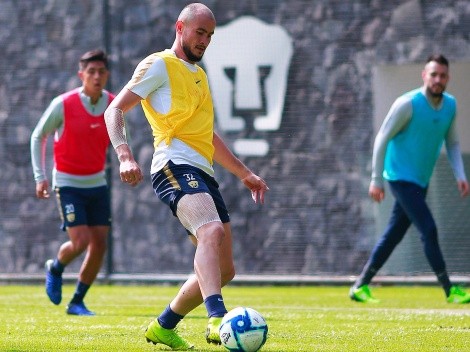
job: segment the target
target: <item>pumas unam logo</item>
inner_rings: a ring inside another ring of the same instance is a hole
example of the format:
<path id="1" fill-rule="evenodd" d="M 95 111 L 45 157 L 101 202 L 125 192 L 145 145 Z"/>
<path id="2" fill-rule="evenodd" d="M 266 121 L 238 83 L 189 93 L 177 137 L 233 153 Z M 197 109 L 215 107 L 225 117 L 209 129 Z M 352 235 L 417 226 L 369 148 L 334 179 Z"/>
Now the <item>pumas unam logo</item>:
<path id="1" fill-rule="evenodd" d="M 193 174 L 184 174 L 184 176 L 186 180 L 188 185 L 192 188 L 198 188 L 199 184 L 197 179 L 195 178 Z"/>
<path id="2" fill-rule="evenodd" d="M 225 26 L 217 27 L 213 38 L 203 58 L 204 63 L 211 87 L 218 124 L 221 130 L 225 132 L 237 132 L 246 131 L 249 138 L 236 139 L 233 147 L 236 154 L 251 156 L 265 156 L 269 150 L 269 145 L 267 141 L 256 137 L 259 132 L 278 130 L 281 122 L 287 84 L 288 72 L 293 51 L 292 39 L 284 29 L 277 25 L 269 25 L 254 17 L 245 16 L 236 19 Z"/>
<path id="3" fill-rule="evenodd" d="M 75 213 L 71 213 L 66 215 L 67 220 L 69 223 L 73 223 L 75 220 Z"/>
<path id="4" fill-rule="evenodd" d="M 191 188 L 198 188 L 198 181 L 189 181 L 188 184 Z"/>

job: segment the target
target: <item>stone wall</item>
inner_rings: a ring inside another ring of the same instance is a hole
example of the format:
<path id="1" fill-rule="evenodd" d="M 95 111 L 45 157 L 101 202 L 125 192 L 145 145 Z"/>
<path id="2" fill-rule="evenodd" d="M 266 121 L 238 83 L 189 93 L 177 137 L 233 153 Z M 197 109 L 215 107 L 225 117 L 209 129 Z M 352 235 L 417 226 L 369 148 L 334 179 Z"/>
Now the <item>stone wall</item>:
<path id="1" fill-rule="evenodd" d="M 294 40 L 294 53 L 290 69 L 283 117 L 280 130 L 263 134 L 271 146 L 266 157 L 247 157 L 242 160 L 269 182 L 270 190 L 264 207 L 253 204 L 249 193 L 235 177 L 216 166 L 216 174 L 232 218 L 235 256 L 239 273 L 322 274 L 357 275 L 372 247 L 375 236 L 373 207 L 367 196 L 373 138 L 372 69 L 379 64 L 422 63 L 431 52 L 444 52 L 451 61 L 469 61 L 470 5 L 468 1 L 370 0 L 329 1 L 325 0 L 299 0 L 219 1 L 202 1 L 211 7 L 220 26 L 244 15 L 254 16 L 267 23 L 281 25 Z M 108 89 L 118 92 L 129 79 L 137 63 L 150 53 L 170 47 L 174 38 L 174 21 L 187 1 L 61 0 L 0 0 L 0 123 L 0 156 L 3 162 L 0 178 L 3 186 L 0 194 L 0 273 L 41 272 L 45 259 L 53 256 L 67 236 L 58 230 L 59 222 L 55 201 L 36 201 L 29 154 L 29 136 L 38 119 L 53 97 L 78 85 L 77 60 L 84 51 L 98 47 L 107 49 L 112 59 L 112 75 Z M 144 182 L 136 188 L 127 187 L 118 180 L 118 165 L 112 152 L 110 159 L 113 211 L 113 271 L 136 273 L 191 272 L 194 250 L 181 226 L 154 194 L 147 173 Z M 149 170 L 152 151 L 151 133 L 140 108 L 135 108 L 128 116 L 134 153 L 145 171 Z M 230 146 L 235 135 L 221 133 Z"/>

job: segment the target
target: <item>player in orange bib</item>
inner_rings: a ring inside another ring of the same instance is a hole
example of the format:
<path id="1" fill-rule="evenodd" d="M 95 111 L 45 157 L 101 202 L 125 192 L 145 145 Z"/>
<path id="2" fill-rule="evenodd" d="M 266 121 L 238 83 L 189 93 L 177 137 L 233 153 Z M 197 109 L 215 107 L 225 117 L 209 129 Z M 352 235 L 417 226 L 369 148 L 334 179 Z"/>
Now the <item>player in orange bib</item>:
<path id="1" fill-rule="evenodd" d="M 78 315 L 95 315 L 84 305 L 84 298 L 89 288 L 94 281 L 101 267 L 106 249 L 106 243 L 111 223 L 110 200 L 105 174 L 106 153 L 110 142 L 104 119 L 104 112 L 115 96 L 104 89 L 109 75 L 107 55 L 101 50 L 94 50 L 86 53 L 80 58 L 78 75 L 82 82 L 82 86 L 55 98 L 41 117 L 31 137 L 31 152 L 32 164 L 36 186 L 36 196 L 41 199 L 49 198 L 50 187 L 45 168 L 45 148 L 48 137 L 54 133 L 54 167 L 52 171 L 52 187 L 55 192 L 63 224 L 62 229 L 67 231 L 70 240 L 61 245 L 57 257 L 46 261 L 46 291 L 49 298 L 56 305 L 60 304 L 62 299 L 62 274 L 66 266 L 86 250 L 86 256 L 81 267 L 75 292 L 66 309 L 67 314 Z"/>

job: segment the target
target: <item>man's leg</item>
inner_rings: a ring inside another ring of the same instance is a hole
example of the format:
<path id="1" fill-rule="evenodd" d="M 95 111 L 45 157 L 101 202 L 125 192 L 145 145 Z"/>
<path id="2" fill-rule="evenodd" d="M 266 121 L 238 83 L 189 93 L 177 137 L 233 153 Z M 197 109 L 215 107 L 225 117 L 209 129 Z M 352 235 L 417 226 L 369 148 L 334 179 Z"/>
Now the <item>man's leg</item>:
<path id="1" fill-rule="evenodd" d="M 232 252 L 232 241 L 229 223 L 230 219 L 222 197 L 219 192 L 217 182 L 211 177 L 200 170 L 188 165 L 175 165 L 170 161 L 162 170 L 152 175 L 152 182 L 155 192 L 163 202 L 169 206 L 185 228 L 195 236 L 190 237 L 197 246 L 194 262 L 195 271 L 196 275 L 189 278 L 183 285 L 177 295 L 157 319 L 149 324 L 145 336 L 149 342 L 166 344 L 174 349 L 188 349 L 193 347 L 177 335 L 174 329 L 180 320 L 188 313 L 204 301 L 209 317 L 209 325 L 216 315 L 220 315 L 220 320 L 226 311 L 221 294 L 221 286 L 231 280 L 234 275 Z M 217 330 L 214 342 L 220 343 L 220 337 Z M 193 182 L 188 184 L 188 177 Z"/>
<path id="2" fill-rule="evenodd" d="M 223 316 L 227 313 L 227 311 L 221 293 L 219 294 L 208 294 L 204 300 L 204 302 L 210 318 L 206 330 L 206 340 L 208 343 L 221 344 L 221 340 L 219 331 Z M 227 270 L 224 274 L 226 279 L 231 280 L 235 273 L 232 256 L 232 245 L 230 240 L 230 245 L 226 247 L 225 246 L 227 258 L 225 258 L 219 254 L 219 265 L 221 265 L 220 261 L 224 260 Z M 221 286 L 226 285 L 221 281 Z M 230 262 L 226 259 L 230 257 Z M 220 271 L 221 279 L 223 275 Z M 232 265 L 230 271 L 230 263 Z M 204 290 L 203 292 L 203 298 L 204 296 Z M 201 287 L 200 280 L 199 282 Z"/>
<path id="3" fill-rule="evenodd" d="M 178 313 L 180 315 L 184 316 L 201 304 L 203 301 L 203 297 L 197 275 L 192 276 L 184 283 L 176 296 L 170 304 L 171 309 Z M 219 251 L 220 278 L 221 288 L 231 281 L 235 275 L 234 262 L 233 264 L 232 241 L 232 237 L 230 223 L 224 223 L 223 226 L 225 234 L 222 241 Z M 194 241 L 195 245 L 199 245 L 197 241 Z"/>
<path id="4" fill-rule="evenodd" d="M 110 227 L 108 226 L 89 226 L 89 241 L 86 255 L 81 267 L 79 275 L 79 280 L 87 285 L 91 285 L 96 278 L 101 268 L 107 247 L 107 238 Z"/>
<path id="5" fill-rule="evenodd" d="M 396 201 L 388 224 L 382 236 L 375 246 L 361 274 L 357 280 L 355 286 L 359 287 L 363 285 L 368 285 L 377 272 L 385 263 L 393 251 L 403 238 L 411 223 L 402 208 L 400 204 Z"/>
<path id="6" fill-rule="evenodd" d="M 59 249 L 56 259 L 50 259 L 46 261 L 46 292 L 50 300 L 56 305 L 60 304 L 62 297 L 62 275 L 65 267 L 79 255 L 81 254 L 86 246 L 82 247 L 81 251 L 77 251 L 77 246 L 81 244 L 76 243 L 76 237 L 75 232 L 80 230 L 81 225 L 86 223 L 86 213 L 82 196 L 80 192 L 70 187 L 55 188 L 57 205 L 61 218 L 63 222 L 62 229 L 67 232 L 70 240 L 62 244 Z M 78 230 L 74 229 L 78 226 Z"/>
<path id="7" fill-rule="evenodd" d="M 436 276 L 443 288 L 447 297 L 449 296 L 451 287 L 452 286 L 446 270 L 446 266 L 438 241 L 438 234 L 437 227 L 431 212 L 425 200 L 427 190 L 412 183 L 407 183 L 407 192 L 397 192 L 392 188 L 396 198 L 401 202 L 404 210 L 420 233 L 420 238 L 423 244 L 424 252 L 429 263 Z"/>
<path id="8" fill-rule="evenodd" d="M 184 283 L 178 293 L 169 305 L 156 320 L 150 323 L 146 333 L 146 337 L 149 342 L 166 344 L 173 348 L 192 349 L 191 345 L 179 336 L 175 337 L 173 330 L 182 318 L 202 303 L 203 303 L 203 296 L 197 275 L 193 275 Z M 230 223 L 223 223 L 224 234 L 219 250 L 220 280 L 221 286 L 224 286 L 232 280 L 235 274 L 232 250 L 232 237 Z M 169 344 L 164 341 L 173 339 L 176 341 L 174 345 Z M 192 238 L 195 245 L 200 245 L 193 235 Z M 171 334 L 172 338 L 166 338 Z"/>
<path id="9" fill-rule="evenodd" d="M 403 197 L 396 198 L 396 200 L 394 204 L 389 222 L 383 234 L 374 247 L 369 258 L 360 275 L 352 287 L 349 293 L 351 299 L 361 302 L 379 302 L 371 296 L 368 286 L 376 274 L 389 258 L 393 251 L 403 238 L 411 224 L 411 222 L 403 208 L 399 198 L 403 202 Z M 391 182 L 389 186 L 397 188 L 395 193 L 404 193 L 406 197 L 407 189 L 402 187 L 401 183 Z"/>
<path id="10" fill-rule="evenodd" d="M 95 314 L 87 309 L 84 303 L 84 298 L 88 291 L 88 290 L 96 278 L 102 265 L 107 245 L 107 238 L 109 231 L 109 226 L 87 226 L 87 234 L 82 233 L 82 237 L 88 237 L 89 241 L 85 258 L 81 266 L 75 292 L 67 308 L 67 313 L 74 315 L 93 315 Z"/>
<path id="11" fill-rule="evenodd" d="M 77 257 L 82 254 L 87 247 L 88 243 L 87 229 L 87 225 L 78 225 L 80 226 L 68 227 L 66 229 L 69 236 L 70 240 L 62 244 L 59 249 L 56 260 L 48 260 L 46 263 L 46 291 L 51 301 L 55 304 L 60 304 L 62 297 L 62 274 L 66 266 L 70 263 Z"/>

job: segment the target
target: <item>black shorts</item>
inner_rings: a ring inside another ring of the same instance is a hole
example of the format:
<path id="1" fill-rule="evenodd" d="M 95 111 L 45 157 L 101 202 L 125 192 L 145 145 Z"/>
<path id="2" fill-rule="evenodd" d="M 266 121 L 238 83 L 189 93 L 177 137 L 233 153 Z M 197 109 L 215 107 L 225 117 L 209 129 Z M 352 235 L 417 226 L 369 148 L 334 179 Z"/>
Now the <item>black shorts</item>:
<path id="1" fill-rule="evenodd" d="M 109 189 L 106 185 L 100 187 L 89 188 L 61 187 L 55 189 L 59 210 L 63 224 L 61 228 L 65 231 L 67 227 L 72 227 L 80 225 L 97 226 L 111 226 L 111 215 Z"/>
<path id="2" fill-rule="evenodd" d="M 230 217 L 223 199 L 219 191 L 219 186 L 215 179 L 200 169 L 186 164 L 175 164 L 170 161 L 163 168 L 151 176 L 153 188 L 159 199 L 169 206 L 174 216 L 176 216 L 177 204 L 179 200 L 184 194 L 208 193 L 213 199 L 219 216 L 222 223 L 226 223 L 230 221 Z"/>

